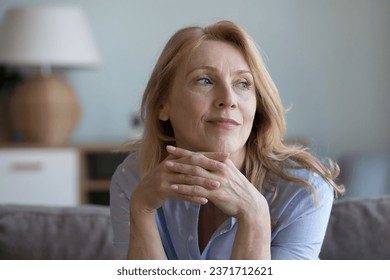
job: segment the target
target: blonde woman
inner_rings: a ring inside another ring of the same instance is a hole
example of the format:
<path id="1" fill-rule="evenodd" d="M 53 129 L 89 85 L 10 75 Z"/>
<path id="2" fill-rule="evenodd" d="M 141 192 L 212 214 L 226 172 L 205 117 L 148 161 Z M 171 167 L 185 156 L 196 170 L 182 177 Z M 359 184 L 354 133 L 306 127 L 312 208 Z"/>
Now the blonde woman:
<path id="1" fill-rule="evenodd" d="M 335 193 L 342 192 L 342 188 L 333 182 L 339 170 L 332 163 L 328 168 L 303 148 L 286 146 L 283 142 L 285 130 L 284 110 L 277 90 L 263 63 L 254 43 L 246 32 L 232 21 L 221 21 L 203 28 L 195 27 L 184 28 L 175 33 L 166 45 L 154 68 L 144 93 L 141 110 L 144 123 L 144 131 L 142 139 L 131 147 L 134 152 L 119 166 L 112 179 L 110 194 L 111 214 L 118 258 L 139 259 L 318 259 L 325 233 Z"/>

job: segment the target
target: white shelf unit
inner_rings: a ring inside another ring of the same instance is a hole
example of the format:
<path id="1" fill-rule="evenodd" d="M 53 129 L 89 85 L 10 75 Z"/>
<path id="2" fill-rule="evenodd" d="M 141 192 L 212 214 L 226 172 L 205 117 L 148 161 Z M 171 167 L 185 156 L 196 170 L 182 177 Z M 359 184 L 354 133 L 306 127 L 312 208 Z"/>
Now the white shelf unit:
<path id="1" fill-rule="evenodd" d="M 78 150 L 75 148 L 0 148 L 0 204 L 19 204 L 40 205 L 63 206 L 74 206 L 80 204 L 80 162 Z"/>

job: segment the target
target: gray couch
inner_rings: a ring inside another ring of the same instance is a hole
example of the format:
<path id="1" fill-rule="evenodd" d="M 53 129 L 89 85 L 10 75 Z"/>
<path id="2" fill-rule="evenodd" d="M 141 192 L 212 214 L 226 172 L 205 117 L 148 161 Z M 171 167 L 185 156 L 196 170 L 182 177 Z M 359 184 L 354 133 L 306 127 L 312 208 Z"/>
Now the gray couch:
<path id="1" fill-rule="evenodd" d="M 113 235 L 110 223 L 109 208 L 105 206 L 83 206 L 71 208 L 45 207 L 39 207 L 15 205 L 0 205 L 0 259 L 114 259 L 112 244 Z M 332 212 L 326 236 L 321 254 L 321 259 L 390 259 L 390 195 L 381 198 L 361 199 L 342 199 L 335 202 Z"/>
<path id="2" fill-rule="evenodd" d="M 112 244 L 113 235 L 112 233 L 108 207 L 102 206 L 85 206 L 64 208 L 16 205 L 0 205 L 0 259 L 41 259 L 45 260 L 54 259 L 114 259 Z"/>

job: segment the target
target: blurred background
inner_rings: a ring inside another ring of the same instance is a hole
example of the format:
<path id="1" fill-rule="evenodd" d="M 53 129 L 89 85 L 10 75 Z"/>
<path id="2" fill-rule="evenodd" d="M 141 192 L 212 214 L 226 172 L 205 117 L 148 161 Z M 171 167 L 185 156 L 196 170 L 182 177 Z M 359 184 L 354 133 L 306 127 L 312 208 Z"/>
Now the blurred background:
<path id="1" fill-rule="evenodd" d="M 329 157 L 342 163 L 346 162 L 346 176 L 356 190 L 356 196 L 382 195 L 389 192 L 388 182 L 390 143 L 390 51 L 390 2 L 386 0 L 331 0 L 327 1 L 289 0 L 262 1 L 258 0 L 203 0 L 191 1 L 169 0 L 164 1 L 90 0 L 67 1 L 63 0 L 42 1 L 38 0 L 0 0 L 0 20 L 11 7 L 38 4 L 75 4 L 84 11 L 97 47 L 99 58 L 91 69 L 77 68 L 57 69 L 74 89 L 80 105 L 79 119 L 65 146 L 77 147 L 77 152 L 85 155 L 84 151 L 100 151 L 124 142 L 139 133 L 138 111 L 144 88 L 158 56 L 169 37 L 180 28 L 190 25 L 203 25 L 223 19 L 232 20 L 239 24 L 251 35 L 258 45 L 268 68 L 279 90 L 285 107 L 289 109 L 287 113 L 287 139 L 304 141 L 316 155 L 322 158 Z M 31 74 L 31 69 L 1 64 L 4 77 L 11 74 L 17 82 L 20 76 Z M 23 139 L 12 131 L 9 137 L 3 136 L 3 150 L 8 150 Z M 0 98 L 4 103 L 12 94 L 3 86 Z M 86 160 L 96 164 L 88 155 L 78 163 L 89 172 L 90 165 L 84 166 Z M 97 146 L 104 149 L 90 149 Z M 3 127 L 5 118 L 3 113 Z"/>

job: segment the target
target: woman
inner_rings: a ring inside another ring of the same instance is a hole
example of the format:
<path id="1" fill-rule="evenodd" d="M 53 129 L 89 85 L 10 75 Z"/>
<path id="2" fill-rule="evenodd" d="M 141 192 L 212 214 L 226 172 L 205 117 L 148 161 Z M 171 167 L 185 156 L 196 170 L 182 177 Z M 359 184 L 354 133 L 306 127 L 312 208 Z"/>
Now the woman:
<path id="1" fill-rule="evenodd" d="M 253 42 L 243 29 L 230 21 L 222 21 L 204 28 L 196 27 L 182 28 L 169 40 L 157 62 L 144 93 L 141 110 L 144 123 L 144 134 L 139 142 L 131 146 L 134 152 L 119 166 L 112 179 L 111 190 L 111 215 L 119 258 L 144 259 L 317 259 L 319 254 L 325 233 L 333 200 L 334 193 L 344 191 L 332 181 L 338 175 L 338 169 L 331 164 L 329 169 L 303 148 L 285 146 L 282 141 L 285 131 L 284 110 L 277 90 L 269 75 Z"/>

